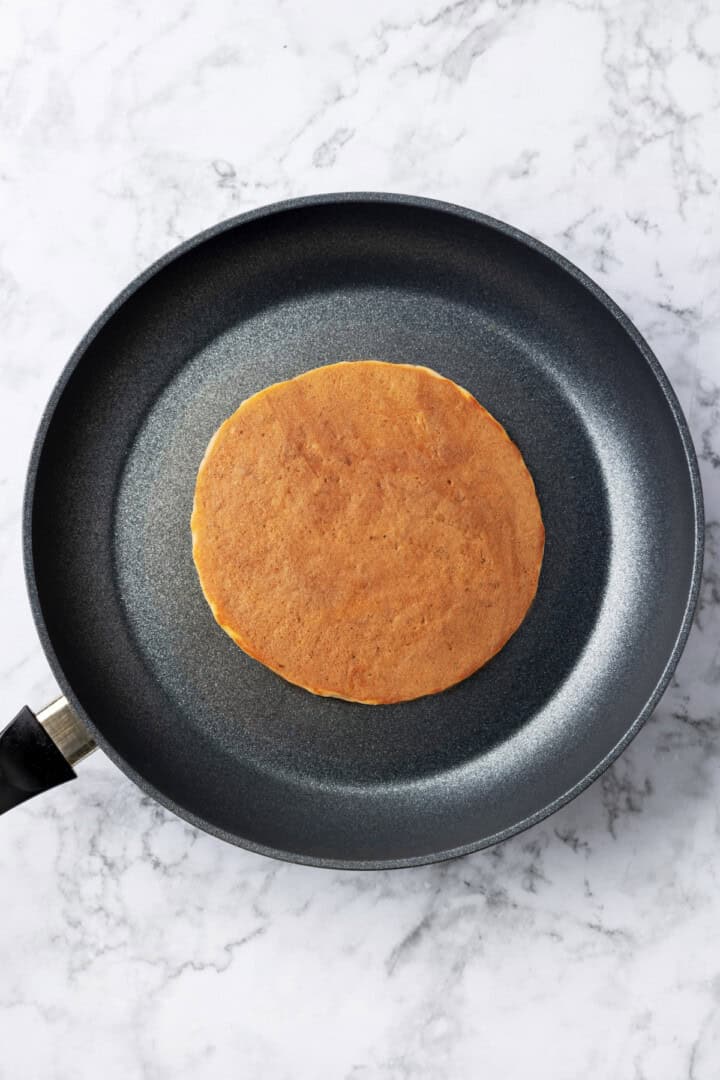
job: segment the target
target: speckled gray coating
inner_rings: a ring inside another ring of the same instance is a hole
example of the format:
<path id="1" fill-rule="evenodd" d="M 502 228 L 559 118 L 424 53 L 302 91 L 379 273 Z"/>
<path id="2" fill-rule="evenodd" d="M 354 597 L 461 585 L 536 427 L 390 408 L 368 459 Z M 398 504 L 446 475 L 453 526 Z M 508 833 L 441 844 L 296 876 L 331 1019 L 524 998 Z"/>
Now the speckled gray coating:
<path id="1" fill-rule="evenodd" d="M 223 223 L 168 255 L 134 282 L 95 324 L 70 361 L 43 418 L 30 469 L 25 508 L 26 570 L 36 622 L 56 676 L 107 752 L 138 783 L 172 810 L 225 839 L 273 855 L 310 863 L 364 867 L 409 865 L 459 854 L 500 840 L 552 811 L 598 776 L 637 731 L 669 680 L 691 623 L 701 568 L 702 500 L 694 452 L 684 419 L 664 374 L 641 336 L 600 290 L 564 259 L 506 225 L 454 206 L 393 195 L 334 195 L 279 204 Z M 196 470 L 212 433 L 241 400 L 269 383 L 326 362 L 365 357 L 430 365 L 467 388 L 507 427 L 534 475 L 548 534 L 538 595 L 525 623 L 498 656 L 476 675 L 441 695 L 393 706 L 370 707 L 317 697 L 290 685 L 241 652 L 217 626 L 202 596 L 192 561 L 189 522 Z"/>

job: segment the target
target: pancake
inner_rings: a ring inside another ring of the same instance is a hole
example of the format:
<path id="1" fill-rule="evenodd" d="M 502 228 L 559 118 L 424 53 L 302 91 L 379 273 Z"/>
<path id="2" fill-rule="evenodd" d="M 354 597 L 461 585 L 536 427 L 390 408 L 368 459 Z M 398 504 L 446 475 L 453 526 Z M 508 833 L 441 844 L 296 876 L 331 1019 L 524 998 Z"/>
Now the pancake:
<path id="1" fill-rule="evenodd" d="M 442 691 L 473 673 L 497 653 L 522 622 L 536 593 L 544 545 L 544 529 L 533 481 L 519 450 L 499 423 L 464 389 L 426 367 L 365 360 L 323 366 L 267 388 L 244 401 L 214 434 L 198 472 L 192 518 L 193 555 L 202 588 L 217 622 L 244 651 L 289 681 L 317 694 L 370 704 L 399 702 Z"/>

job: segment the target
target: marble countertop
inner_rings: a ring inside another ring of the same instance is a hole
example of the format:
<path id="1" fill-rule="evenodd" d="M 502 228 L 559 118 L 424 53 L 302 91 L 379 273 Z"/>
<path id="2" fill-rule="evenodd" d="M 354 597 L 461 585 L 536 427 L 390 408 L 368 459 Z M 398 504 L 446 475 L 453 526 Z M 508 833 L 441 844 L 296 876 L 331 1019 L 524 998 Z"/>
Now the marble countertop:
<path id="1" fill-rule="evenodd" d="M 484 1075 L 512 1080 L 715 1080 L 720 1051 L 720 12 L 709 0 L 369 0 L 353 5 L 321 0 L 212 0 L 152 5 L 116 0 L 9 0 L 0 11 L 0 696 L 8 720 L 24 702 L 41 708 L 55 690 L 32 623 L 21 568 L 21 497 L 31 443 L 45 400 L 75 343 L 105 304 L 146 264 L 206 225 L 265 202 L 315 191 L 379 189 L 425 194 L 469 205 L 516 224 L 560 250 L 597 280 L 635 320 L 668 371 L 686 410 L 700 456 L 709 525 L 705 577 L 694 631 L 671 687 L 645 730 L 605 777 L 554 817 L 495 849 L 439 866 L 384 873 L 335 872 L 274 863 L 198 833 L 150 801 L 100 753 L 90 758 L 76 781 L 5 816 L 0 831 L 0 1078 L 42 1080 L 221 1080 L 233 1076 L 287 1080 L 447 1080 Z"/>

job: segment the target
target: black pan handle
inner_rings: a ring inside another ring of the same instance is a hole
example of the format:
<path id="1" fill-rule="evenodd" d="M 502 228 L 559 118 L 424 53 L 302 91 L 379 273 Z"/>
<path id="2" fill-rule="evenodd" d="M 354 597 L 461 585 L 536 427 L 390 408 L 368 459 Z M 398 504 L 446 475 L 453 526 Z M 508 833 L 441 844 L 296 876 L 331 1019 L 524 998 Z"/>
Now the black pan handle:
<path id="1" fill-rule="evenodd" d="M 72 766 L 96 748 L 94 742 L 65 698 L 60 698 L 36 715 L 25 706 L 0 734 L 0 814 L 34 796 L 77 777 Z"/>

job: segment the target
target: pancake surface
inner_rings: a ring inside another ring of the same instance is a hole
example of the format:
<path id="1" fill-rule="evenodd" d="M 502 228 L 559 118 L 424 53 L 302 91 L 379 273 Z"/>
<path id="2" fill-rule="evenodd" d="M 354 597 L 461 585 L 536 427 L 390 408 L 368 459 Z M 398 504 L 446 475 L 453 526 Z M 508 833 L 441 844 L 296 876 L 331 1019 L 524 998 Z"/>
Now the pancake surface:
<path id="1" fill-rule="evenodd" d="M 219 624 L 243 650 L 289 680 L 313 692 L 373 705 L 408 700 L 443 690 L 473 673 L 499 651 L 523 620 L 536 592 L 544 545 L 544 529 L 533 481 L 520 453 L 499 423 L 465 390 L 427 368 L 368 360 L 327 365 L 265 389 L 243 402 L 212 438 L 198 473 L 192 519 L 193 555 L 204 594 Z"/>

